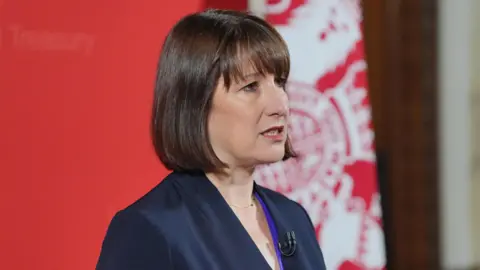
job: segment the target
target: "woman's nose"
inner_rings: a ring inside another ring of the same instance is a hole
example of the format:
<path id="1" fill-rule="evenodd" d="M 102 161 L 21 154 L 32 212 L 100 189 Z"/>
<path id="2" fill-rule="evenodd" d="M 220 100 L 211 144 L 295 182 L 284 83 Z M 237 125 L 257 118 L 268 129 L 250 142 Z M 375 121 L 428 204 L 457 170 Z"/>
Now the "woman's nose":
<path id="1" fill-rule="evenodd" d="M 267 101 L 266 111 L 268 115 L 271 115 L 286 116 L 288 113 L 289 108 L 288 97 L 284 89 L 277 86 L 276 86 L 269 91 L 269 95 L 266 96 L 266 103 Z"/>

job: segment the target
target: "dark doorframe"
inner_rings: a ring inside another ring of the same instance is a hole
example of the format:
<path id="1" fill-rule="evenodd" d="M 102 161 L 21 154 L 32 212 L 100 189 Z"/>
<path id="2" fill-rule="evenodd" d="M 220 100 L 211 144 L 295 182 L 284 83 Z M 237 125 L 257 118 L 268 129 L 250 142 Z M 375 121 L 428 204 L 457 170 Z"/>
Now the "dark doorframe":
<path id="1" fill-rule="evenodd" d="M 437 17 L 438 5 L 437 0 L 391 0 L 385 1 L 363 0 L 366 52 L 369 70 L 369 87 L 375 130 L 380 190 L 382 194 L 386 236 L 388 270 L 409 269 L 440 269 L 439 252 L 439 213 L 438 198 L 439 190 L 437 146 L 438 126 L 437 102 L 439 93 L 437 85 Z"/>

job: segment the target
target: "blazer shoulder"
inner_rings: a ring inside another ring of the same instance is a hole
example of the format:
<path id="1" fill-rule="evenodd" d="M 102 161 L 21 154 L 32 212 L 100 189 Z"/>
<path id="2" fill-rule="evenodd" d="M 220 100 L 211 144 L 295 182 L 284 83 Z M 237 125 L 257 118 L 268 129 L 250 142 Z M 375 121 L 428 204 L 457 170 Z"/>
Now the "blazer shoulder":
<path id="1" fill-rule="evenodd" d="M 149 269 L 171 269 L 172 259 L 172 253 L 168 236 L 171 232 L 167 229 L 172 227 L 170 223 L 175 221 L 175 217 L 179 215 L 182 203 L 181 197 L 178 193 L 174 180 L 169 174 L 157 185 L 140 198 L 124 208 L 118 211 L 111 220 L 102 244 L 101 250 L 97 265 L 97 270 Z"/>
<path id="2" fill-rule="evenodd" d="M 145 216 L 141 213 L 130 208 L 120 211 L 114 216 L 110 223 L 105 237 L 103 241 L 100 253 L 96 267 L 96 270 L 157 269 L 172 269 L 171 253 L 163 235 L 153 223 Z"/>
<path id="3" fill-rule="evenodd" d="M 170 240 L 168 236 L 177 228 L 176 224 L 185 220 L 185 213 L 186 209 L 190 209 L 194 199 L 192 195 L 191 184 L 188 183 L 197 179 L 187 179 L 192 176 L 186 174 L 172 173 L 171 173 L 161 180 L 162 181 L 141 197 L 120 211 L 121 214 L 130 217 L 140 216 L 145 219 L 160 231 L 166 235 L 167 242 Z"/>
<path id="4" fill-rule="evenodd" d="M 181 192 L 175 182 L 176 176 L 172 174 L 169 174 L 161 180 L 158 184 L 135 201 L 121 210 L 128 212 L 139 212 L 145 215 L 150 218 L 150 212 L 160 213 L 166 210 L 178 208 L 181 203 L 181 199 L 180 192 Z"/>

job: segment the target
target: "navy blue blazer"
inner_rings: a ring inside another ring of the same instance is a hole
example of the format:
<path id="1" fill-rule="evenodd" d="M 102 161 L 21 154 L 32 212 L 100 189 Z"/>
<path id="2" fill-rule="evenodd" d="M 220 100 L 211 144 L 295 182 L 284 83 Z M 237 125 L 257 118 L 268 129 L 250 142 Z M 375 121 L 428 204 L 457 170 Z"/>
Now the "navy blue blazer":
<path id="1" fill-rule="evenodd" d="M 158 185 L 140 199 L 115 215 L 110 224 L 103 242 L 96 270 L 198 270 L 264 270 L 271 269 L 252 239 L 214 185 L 210 182 L 202 172 L 194 173 L 173 172 Z M 285 270 L 326 270 L 322 253 L 315 236 L 314 228 L 308 215 L 302 206 L 281 194 L 255 184 L 254 189 L 267 206 L 277 228 L 278 240 L 282 240 L 287 232 L 294 231 L 296 238 L 296 249 L 294 255 L 282 257 Z"/>

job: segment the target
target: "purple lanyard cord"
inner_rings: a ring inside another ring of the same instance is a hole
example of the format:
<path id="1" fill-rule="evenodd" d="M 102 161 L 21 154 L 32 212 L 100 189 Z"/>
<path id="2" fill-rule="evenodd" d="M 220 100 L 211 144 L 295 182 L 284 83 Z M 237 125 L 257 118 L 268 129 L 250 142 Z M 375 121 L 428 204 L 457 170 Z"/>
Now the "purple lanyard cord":
<path id="1" fill-rule="evenodd" d="M 259 202 L 261 205 L 263 210 L 271 233 L 273 244 L 274 245 L 278 261 L 280 268 L 280 270 L 284 270 L 283 264 L 282 261 L 282 256 L 279 247 L 278 242 L 279 244 L 277 229 L 268 209 L 263 201 L 257 193 L 255 193 L 255 197 Z"/>

